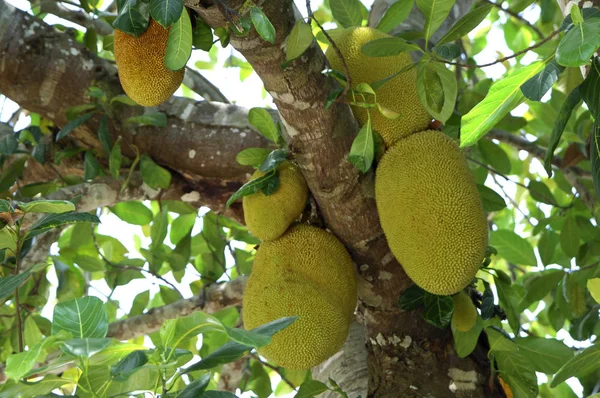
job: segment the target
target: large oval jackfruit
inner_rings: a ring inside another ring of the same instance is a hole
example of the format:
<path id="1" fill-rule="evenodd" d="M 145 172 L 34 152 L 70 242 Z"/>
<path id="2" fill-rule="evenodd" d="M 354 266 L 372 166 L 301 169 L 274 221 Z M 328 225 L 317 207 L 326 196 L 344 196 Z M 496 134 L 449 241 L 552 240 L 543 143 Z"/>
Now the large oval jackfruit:
<path id="1" fill-rule="evenodd" d="M 441 132 L 430 130 L 413 134 L 400 140 L 385 153 L 376 171 L 376 203 L 381 224 L 391 250 L 408 275 L 418 286 L 431 293 L 441 295 L 450 295 L 462 290 L 473 279 L 483 260 L 487 246 L 488 230 L 486 218 L 478 191 L 465 159 L 456 143 Z"/>
<path id="2" fill-rule="evenodd" d="M 167 68 L 164 62 L 169 31 L 151 18 L 147 30 L 137 38 L 115 28 L 114 35 L 114 54 L 120 81 L 125 92 L 135 102 L 143 106 L 155 106 L 169 99 L 182 83 L 185 70 L 173 71 Z"/>
<path id="3" fill-rule="evenodd" d="M 389 147 L 400 138 L 414 132 L 425 130 L 432 118 L 425 109 L 417 94 L 416 77 L 416 68 L 414 67 L 391 79 L 375 91 L 379 103 L 383 106 L 401 114 L 398 119 L 392 120 L 385 117 L 376 109 L 371 109 L 372 128 L 380 133 L 385 143 Z M 357 28 L 349 28 L 334 38 L 335 42 L 343 56 L 349 71 L 354 86 L 360 83 L 373 83 L 395 74 L 414 62 L 408 51 L 395 56 L 373 58 L 365 55 L 361 52 L 361 47 L 370 41 L 391 36 L 372 28 L 364 27 Z M 332 68 L 343 72 L 342 62 L 331 45 L 326 51 L 326 55 Z M 367 109 L 353 105 L 353 113 L 361 126 L 367 122 Z M 358 102 L 373 102 L 372 96 L 367 95 L 367 101 L 356 98 Z"/>
<path id="4" fill-rule="evenodd" d="M 279 318 L 290 316 L 299 317 L 292 325 L 275 335 L 269 345 L 258 349 L 260 354 L 277 365 L 292 369 L 307 369 L 317 365 L 336 353 L 345 342 L 352 319 L 357 298 L 357 289 L 354 268 L 350 257 L 345 248 L 336 237 L 318 228 L 301 224 L 293 227 L 279 239 L 262 244 L 257 251 L 252 272 L 247 283 L 243 299 L 243 318 L 246 329 L 251 329 Z"/>
<path id="5" fill-rule="evenodd" d="M 270 241 L 279 238 L 301 214 L 305 207 L 308 199 L 308 187 L 299 169 L 289 161 L 283 161 L 278 168 L 278 174 L 280 182 L 279 188 L 275 192 L 268 196 L 260 191 L 252 195 L 244 196 L 242 200 L 244 213 L 245 223 L 252 234 L 263 241 Z M 249 180 L 253 180 L 266 174 L 257 170 Z"/>

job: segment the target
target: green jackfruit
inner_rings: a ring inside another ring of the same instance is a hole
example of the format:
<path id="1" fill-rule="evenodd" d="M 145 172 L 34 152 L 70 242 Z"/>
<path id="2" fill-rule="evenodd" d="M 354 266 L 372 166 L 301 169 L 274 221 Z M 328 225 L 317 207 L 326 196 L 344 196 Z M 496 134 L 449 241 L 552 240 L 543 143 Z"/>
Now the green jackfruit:
<path id="1" fill-rule="evenodd" d="M 182 82 L 185 70 L 173 71 L 167 68 L 164 62 L 169 31 L 151 18 L 147 30 L 137 38 L 115 28 L 114 35 L 114 54 L 120 81 L 125 92 L 135 102 L 143 106 L 155 106 L 167 100 L 178 89 Z"/>
<path id="2" fill-rule="evenodd" d="M 476 323 L 478 313 L 470 297 L 464 292 L 460 292 L 452 297 L 454 307 L 454 311 L 452 317 L 452 322 L 459 331 L 466 332 L 470 330 Z"/>
<path id="3" fill-rule="evenodd" d="M 375 90 L 378 103 L 387 108 L 401 114 L 400 118 L 393 120 L 385 117 L 376 109 L 371 109 L 372 128 L 379 133 L 388 147 L 401 138 L 414 132 L 424 130 L 429 124 L 432 119 L 422 104 L 417 94 L 416 79 L 416 68 L 413 67 L 386 82 L 383 86 Z M 412 64 L 413 60 L 407 51 L 395 56 L 373 58 L 365 55 L 361 51 L 361 47 L 370 41 L 391 36 L 372 28 L 364 27 L 347 28 L 343 33 L 335 36 L 334 40 L 345 60 L 354 87 L 360 83 L 373 83 L 396 74 L 404 68 Z M 342 62 L 331 45 L 326 51 L 326 55 L 332 68 L 343 72 Z M 366 109 L 358 106 L 352 106 L 353 114 L 362 126 L 367 122 L 368 114 Z M 372 102 L 372 98 L 367 101 L 357 98 L 357 102 Z"/>
<path id="4" fill-rule="evenodd" d="M 291 326 L 276 334 L 269 345 L 257 350 L 260 354 L 277 365 L 292 369 L 307 369 L 317 365 L 337 352 L 345 342 L 356 304 L 357 290 L 354 267 L 350 257 L 345 248 L 334 235 L 318 228 L 301 224 L 293 227 L 279 239 L 261 244 L 256 254 L 252 272 L 247 283 L 243 300 L 243 318 L 246 329 L 251 329 L 279 318 L 290 316 L 300 316 Z"/>
<path id="5" fill-rule="evenodd" d="M 278 172 L 280 183 L 279 187 L 275 192 L 268 196 L 261 192 L 246 196 L 242 199 L 245 223 L 252 234 L 263 241 L 269 241 L 279 238 L 302 213 L 308 199 L 308 187 L 299 169 L 289 161 L 283 161 L 278 168 Z M 257 170 L 249 180 L 253 180 L 266 174 Z"/>
<path id="6" fill-rule="evenodd" d="M 486 251 L 488 238 L 488 229 L 486 217 L 478 191 L 465 159 L 456 143 L 449 137 L 438 131 L 429 130 L 413 134 L 400 140 L 384 154 L 376 170 L 375 197 L 381 224 L 391 250 L 408 275 L 418 286 L 431 293 L 439 295 L 451 295 L 461 290 L 471 282 L 480 267 Z"/>

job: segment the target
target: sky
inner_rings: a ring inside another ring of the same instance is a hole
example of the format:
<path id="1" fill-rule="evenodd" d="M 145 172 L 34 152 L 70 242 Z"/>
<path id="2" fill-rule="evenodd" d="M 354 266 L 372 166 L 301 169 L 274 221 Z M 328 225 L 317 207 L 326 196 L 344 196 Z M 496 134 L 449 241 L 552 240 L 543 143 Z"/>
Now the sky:
<path id="1" fill-rule="evenodd" d="M 199 70 L 203 75 L 217 86 L 227 98 L 239 105 L 247 107 L 264 106 L 275 107 L 269 94 L 263 92 L 263 84 L 254 72 L 241 84 L 239 77 L 239 69 L 218 67 L 231 55 L 243 58 L 239 53 L 230 47 L 225 49 L 219 47 L 217 67 L 211 70 Z M 115 236 L 128 248 L 131 253 L 136 253 L 132 237 L 136 235 L 141 238 L 143 247 L 147 247 L 150 242 L 149 238 L 144 237 L 140 227 L 125 223 L 113 214 L 105 210 L 100 217 L 102 222 L 98 227 L 99 234 Z M 119 317 L 128 312 L 134 296 L 148 289 L 149 280 L 153 283 L 150 288 L 151 296 L 159 291 L 157 280 L 150 276 L 149 279 L 134 280 L 125 286 L 118 287 L 111 297 L 120 303 Z M 477 63 L 484 63 L 497 58 L 499 53 L 506 54 L 512 53 L 506 45 L 501 31 L 492 28 L 488 36 L 488 46 L 475 57 Z M 187 272 L 181 283 L 177 283 L 170 273 L 165 277 L 175 285 L 186 298 L 191 297 L 192 293 L 188 287 L 189 283 L 195 280 L 197 272 L 189 265 L 191 272 Z M 7 121 L 18 108 L 16 104 L 0 95 L 0 121 Z M 89 293 L 105 301 L 111 289 L 102 281 L 92 281 Z M 502 76 L 506 71 L 502 63 L 484 69 L 488 76 L 494 78 Z M 198 61 L 209 61 L 208 53 L 200 50 L 194 50 L 188 65 L 193 65 Z M 56 297 L 50 297 L 48 303 L 41 314 L 51 319 Z M 49 14 L 44 20 L 50 24 L 59 23 L 74 27 L 78 26 Z M 29 10 L 29 3 L 25 0 L 5 0 L 23 10 Z M 539 10 L 534 7 L 524 11 L 524 17 L 531 20 L 537 19 Z M 507 182 L 503 187 L 507 194 L 514 196 L 516 192 L 516 185 Z M 29 117 L 21 116 L 15 129 L 26 127 L 29 123 Z M 294 0 L 302 15 L 306 16 L 305 0 Z M 541 163 L 534 161 L 531 170 L 545 176 Z M 515 116 L 522 116 L 528 108 L 522 105 L 511 113 Z M 571 345 L 576 342 L 571 340 L 567 332 L 559 333 L 558 338 L 564 338 L 566 343 Z M 530 52 L 522 62 L 526 64 L 536 60 L 536 55 Z M 571 380 L 571 385 L 581 397 L 581 387 L 578 382 Z M 52 284 L 57 285 L 55 272 L 48 272 L 48 278 Z M 313 0 L 311 3 L 314 10 L 321 4 L 323 0 Z M 192 234 L 198 233 L 201 228 L 201 223 L 197 221 Z M 528 312 L 525 314 L 531 318 L 544 307 L 540 307 L 533 313 Z M 485 184 L 494 189 L 495 183 L 488 178 Z M 479 29 L 484 28 L 487 20 L 480 27 L 472 32 L 470 36 L 473 37 Z M 374 0 L 361 1 L 369 8 Z M 272 379 L 274 389 L 279 381 L 278 376 Z M 55 243 L 52 249 L 52 254 L 56 254 L 58 250 Z M 232 264 L 232 258 L 228 255 L 228 264 Z M 147 346 L 151 346 L 150 340 L 146 339 Z M 175 95 L 182 95 L 181 88 Z M 520 154 L 523 158 L 528 155 L 524 152 Z M 200 215 L 208 209 L 200 209 Z M 542 381 L 545 376 L 539 375 Z M 239 395 L 244 398 L 250 395 Z"/>

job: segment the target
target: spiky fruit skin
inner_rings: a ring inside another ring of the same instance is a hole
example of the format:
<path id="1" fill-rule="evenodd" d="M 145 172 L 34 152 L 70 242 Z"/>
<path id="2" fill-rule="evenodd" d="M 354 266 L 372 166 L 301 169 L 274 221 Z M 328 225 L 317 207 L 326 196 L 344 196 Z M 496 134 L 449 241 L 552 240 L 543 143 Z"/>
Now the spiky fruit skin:
<path id="1" fill-rule="evenodd" d="M 476 322 L 478 313 L 470 297 L 465 292 L 460 292 L 452 297 L 454 307 L 454 311 L 452 317 L 452 322 L 457 329 L 462 332 L 467 332 L 472 329 Z"/>
<path id="2" fill-rule="evenodd" d="M 376 109 L 371 109 L 372 128 L 379 133 L 388 147 L 394 144 L 397 140 L 414 132 L 425 130 L 432 118 L 425 109 L 417 94 L 416 79 L 416 69 L 414 67 L 391 79 L 385 84 L 375 90 L 377 101 L 383 106 L 402 114 L 398 119 L 392 120 L 385 117 Z M 414 62 L 409 53 L 405 52 L 395 56 L 373 58 L 365 55 L 361 51 L 361 47 L 370 41 L 391 36 L 372 28 L 362 27 L 347 29 L 334 39 L 344 58 L 354 87 L 360 83 L 372 83 L 390 77 Z M 326 55 L 332 68 L 343 72 L 342 62 L 331 45 L 326 51 Z M 353 113 L 361 126 L 367 122 L 368 115 L 367 109 L 356 106 L 352 106 Z M 366 101 L 356 98 L 357 102 L 373 102 L 372 97 Z"/>
<path id="3" fill-rule="evenodd" d="M 488 239 L 488 229 L 486 217 L 478 191 L 465 159 L 456 143 L 449 137 L 438 131 L 429 130 L 416 133 L 400 140 L 384 154 L 376 170 L 375 195 L 380 222 L 391 250 L 408 275 L 418 286 L 431 293 L 439 295 L 451 295 L 461 290 L 471 282 L 480 267 L 486 251 Z"/>
<path id="4" fill-rule="evenodd" d="M 278 174 L 280 182 L 279 187 L 275 192 L 267 196 L 262 191 L 243 197 L 242 201 L 244 213 L 245 223 L 252 234 L 263 241 L 271 241 L 280 237 L 301 214 L 305 207 L 308 199 L 308 187 L 299 169 L 289 161 L 283 161 L 278 168 Z M 251 177 L 251 181 L 266 174 L 257 170 Z"/>
<path id="5" fill-rule="evenodd" d="M 144 106 L 155 106 L 169 99 L 181 84 L 186 70 L 173 71 L 167 68 L 164 62 L 169 31 L 151 18 L 147 30 L 137 38 L 115 28 L 114 35 L 114 54 L 122 87 L 129 97 L 138 104 Z"/>
<path id="6" fill-rule="evenodd" d="M 357 290 L 354 267 L 347 251 L 335 236 L 315 227 L 300 224 L 293 227 L 279 239 L 261 244 L 256 254 L 252 272 L 247 282 L 243 299 L 243 318 L 246 329 L 251 329 L 279 318 L 290 316 L 300 316 L 291 326 L 274 335 L 270 344 L 257 350 L 261 355 L 278 365 L 291 369 L 308 369 L 319 364 L 337 352 L 346 340 L 356 304 Z"/>

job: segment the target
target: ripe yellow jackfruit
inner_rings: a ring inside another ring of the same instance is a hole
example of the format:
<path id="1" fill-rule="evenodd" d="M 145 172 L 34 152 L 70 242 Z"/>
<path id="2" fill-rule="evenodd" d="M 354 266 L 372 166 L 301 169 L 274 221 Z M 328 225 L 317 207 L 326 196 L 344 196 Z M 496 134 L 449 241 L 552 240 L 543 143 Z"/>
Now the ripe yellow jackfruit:
<path id="1" fill-rule="evenodd" d="M 424 130 L 428 125 L 432 118 L 425 109 L 417 94 L 416 77 L 416 69 L 414 67 L 391 79 L 375 91 L 378 103 L 402 115 L 398 119 L 392 120 L 385 117 L 376 108 L 371 110 L 371 116 L 372 126 L 382 137 L 385 143 L 389 147 L 400 138 L 414 132 Z M 414 62 L 408 51 L 395 56 L 381 57 L 374 58 L 364 55 L 361 51 L 361 47 L 370 41 L 391 36 L 372 28 L 364 27 L 350 28 L 333 38 L 343 56 L 349 71 L 354 88 L 359 83 L 373 83 L 393 75 Z M 343 66 L 333 47 L 329 46 L 326 51 L 326 55 L 332 68 L 343 72 Z M 366 109 L 358 106 L 352 106 L 353 113 L 361 126 L 367 122 L 368 113 Z M 356 97 L 356 102 L 373 102 L 372 96 L 368 95 L 366 101 Z"/>
<path id="2" fill-rule="evenodd" d="M 350 257 L 342 243 L 334 236 L 318 228 L 301 224 L 293 227 L 280 238 L 270 242 L 263 243 L 257 251 L 252 271 L 247 283 L 243 300 L 243 318 L 246 329 L 251 329 L 279 318 L 290 316 L 299 317 L 292 325 L 275 335 L 269 345 L 257 350 L 260 354 L 277 365 L 292 369 L 307 369 L 317 365 L 336 353 L 345 342 L 352 319 L 357 298 L 357 289 L 354 268 Z"/>
<path id="3" fill-rule="evenodd" d="M 279 238 L 300 215 L 305 208 L 308 197 L 308 187 L 299 169 L 289 161 L 283 161 L 278 168 L 278 172 L 280 183 L 279 188 L 273 193 L 267 196 L 260 191 L 242 198 L 245 222 L 252 235 L 264 241 L 269 241 Z M 249 180 L 253 180 L 266 174 L 257 170 Z"/>
<path id="4" fill-rule="evenodd" d="M 125 92 L 133 101 L 143 106 L 155 106 L 167 100 L 178 88 L 182 82 L 185 70 L 173 71 L 167 68 L 164 62 L 169 31 L 151 18 L 147 30 L 137 38 L 115 28 L 114 35 L 114 54 L 120 81 Z"/>
<path id="5" fill-rule="evenodd" d="M 477 318 L 477 311 L 470 297 L 465 292 L 460 292 L 452 297 L 454 307 L 454 311 L 452 317 L 452 322 L 459 331 L 463 332 L 467 332 L 475 325 Z"/>
<path id="6" fill-rule="evenodd" d="M 401 139 L 383 155 L 376 171 L 375 193 L 378 212 L 381 224 L 391 250 L 408 275 L 418 286 L 431 293 L 441 295 L 451 295 L 461 290 L 471 282 L 480 267 L 487 247 L 488 231 L 486 218 L 478 191 L 465 159 L 456 143 L 449 137 L 438 131 L 426 130 Z"/>

